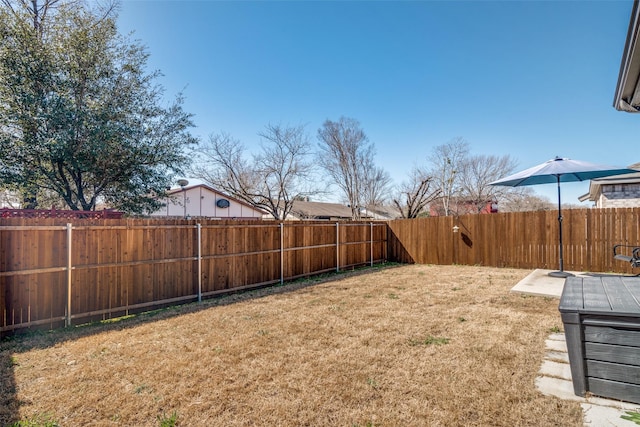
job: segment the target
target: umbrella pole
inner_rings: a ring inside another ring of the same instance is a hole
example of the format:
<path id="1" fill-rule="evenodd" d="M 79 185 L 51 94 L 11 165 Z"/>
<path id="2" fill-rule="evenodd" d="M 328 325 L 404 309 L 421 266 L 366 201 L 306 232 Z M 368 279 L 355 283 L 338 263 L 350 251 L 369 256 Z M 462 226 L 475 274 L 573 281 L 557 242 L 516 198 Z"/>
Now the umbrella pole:
<path id="1" fill-rule="evenodd" d="M 563 267 L 563 243 L 562 222 L 563 220 L 561 210 L 561 200 L 560 179 L 560 175 L 556 175 L 557 179 L 558 197 L 558 212 L 559 234 L 559 271 L 550 272 L 548 276 L 564 278 L 574 275 L 570 273 L 564 272 Z"/>

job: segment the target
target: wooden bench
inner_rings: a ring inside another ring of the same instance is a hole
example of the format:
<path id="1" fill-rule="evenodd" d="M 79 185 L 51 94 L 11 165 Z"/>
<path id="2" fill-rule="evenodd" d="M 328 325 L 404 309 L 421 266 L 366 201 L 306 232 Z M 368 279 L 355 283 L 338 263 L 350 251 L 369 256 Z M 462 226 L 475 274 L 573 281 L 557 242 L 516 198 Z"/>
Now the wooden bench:
<path id="1" fill-rule="evenodd" d="M 583 396 L 588 392 L 599 396 L 640 403 L 640 278 L 624 276 L 602 276 L 600 277 L 570 277 L 566 279 L 559 306 L 564 327 L 574 391 L 576 395 Z"/>

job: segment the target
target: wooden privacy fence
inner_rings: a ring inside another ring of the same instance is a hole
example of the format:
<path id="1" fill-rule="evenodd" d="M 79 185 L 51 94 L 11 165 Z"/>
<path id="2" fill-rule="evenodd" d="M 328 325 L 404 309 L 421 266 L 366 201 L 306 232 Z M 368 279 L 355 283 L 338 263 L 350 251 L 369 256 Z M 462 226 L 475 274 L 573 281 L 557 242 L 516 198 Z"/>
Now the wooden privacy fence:
<path id="1" fill-rule="evenodd" d="M 168 305 L 198 300 L 222 293 L 276 283 L 299 277 L 388 260 L 403 263 L 479 265 L 531 269 L 557 269 L 559 264 L 557 210 L 392 221 L 388 223 L 342 222 L 285 222 L 228 221 L 142 220 L 76 220 L 70 227 L 61 219 L 0 218 L 0 336 L 25 328 L 38 327 L 53 328 L 64 325 L 109 318 Z M 564 269 L 580 271 L 632 273 L 630 265 L 613 259 L 612 247 L 616 244 L 640 245 L 640 208 L 580 209 L 563 211 Z"/>
<path id="2" fill-rule="evenodd" d="M 558 228 L 558 211 L 536 211 L 536 212 L 502 213 L 487 215 L 469 215 L 457 217 L 437 217 L 412 220 L 398 220 L 389 222 L 389 261 L 428 264 L 457 264 L 534 269 L 559 269 Z M 632 273 L 630 264 L 613 259 L 612 246 L 617 244 L 640 245 L 640 208 L 616 208 L 612 209 L 583 209 L 563 210 L 563 248 L 564 270 L 573 271 Z"/>
<path id="3" fill-rule="evenodd" d="M 382 262 L 387 259 L 387 223 L 330 223 L 326 222 L 304 223 L 193 221 L 105 220 L 91 223 L 61 224 L 53 220 L 39 220 L 35 226 L 32 219 L 2 221 L 0 228 L 0 336 L 22 329 L 37 327 L 51 328 L 109 318 L 179 303 L 194 301 L 222 293 L 266 285 L 309 275 Z"/>

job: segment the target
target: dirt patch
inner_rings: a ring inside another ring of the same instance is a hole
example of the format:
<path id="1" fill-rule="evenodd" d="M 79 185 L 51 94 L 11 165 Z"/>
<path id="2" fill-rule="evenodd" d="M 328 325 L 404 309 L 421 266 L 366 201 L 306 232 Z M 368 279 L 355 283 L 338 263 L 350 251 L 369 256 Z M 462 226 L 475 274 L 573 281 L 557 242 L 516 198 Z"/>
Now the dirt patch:
<path id="1" fill-rule="evenodd" d="M 541 395 L 533 383 L 543 358 L 544 342 L 551 329 L 562 325 L 557 308 L 558 300 L 509 294 L 509 289 L 530 271 L 464 266 L 411 265 L 362 274 L 310 286 L 296 285 L 182 307 L 113 324 L 20 338 L 0 343 L 0 360 L 11 361 L 14 391 L 1 389 L 0 402 L 8 402 L 4 412 L 0 412 L 0 424 L 46 416 L 65 426 L 96 425 L 158 426 L 161 418 L 176 414 L 179 425 L 301 425 L 382 426 L 413 425 L 446 426 L 582 426 L 582 412 L 579 404 Z"/>

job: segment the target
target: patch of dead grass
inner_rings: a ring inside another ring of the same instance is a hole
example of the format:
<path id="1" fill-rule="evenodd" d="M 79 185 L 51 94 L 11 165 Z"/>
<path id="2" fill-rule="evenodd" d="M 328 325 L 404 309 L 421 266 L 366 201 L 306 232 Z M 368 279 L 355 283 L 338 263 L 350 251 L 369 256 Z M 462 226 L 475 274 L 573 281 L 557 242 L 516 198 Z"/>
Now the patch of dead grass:
<path id="1" fill-rule="evenodd" d="M 477 267 L 409 265 L 308 286 L 260 291 L 260 298 L 242 296 L 211 302 L 165 311 L 151 318 L 142 317 L 117 324 L 16 339 L 0 343 L 0 360 L 11 360 L 15 393 L 3 388 L 0 402 L 8 402 L 1 424 L 48 414 L 64 426 L 159 425 L 158 416 L 177 412 L 179 425 L 223 425 L 227 426 L 284 425 L 396 426 L 401 425 L 460 426 L 581 426 L 582 412 L 579 404 L 543 396 L 535 389 L 534 380 L 543 357 L 545 339 L 553 327 L 561 324 L 556 300 L 510 294 L 509 289 L 529 272 L 521 270 Z"/>

